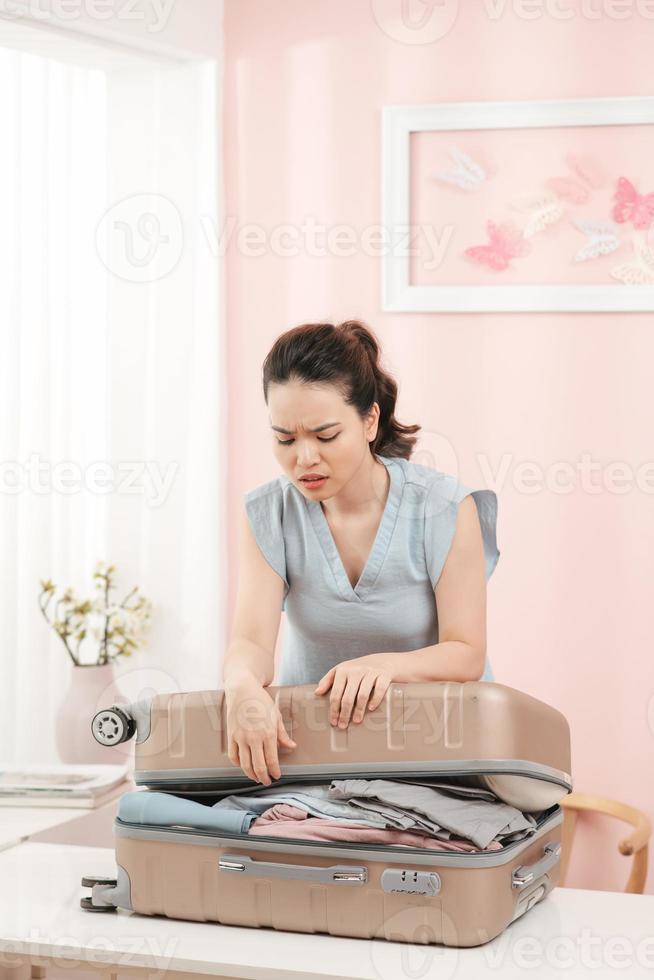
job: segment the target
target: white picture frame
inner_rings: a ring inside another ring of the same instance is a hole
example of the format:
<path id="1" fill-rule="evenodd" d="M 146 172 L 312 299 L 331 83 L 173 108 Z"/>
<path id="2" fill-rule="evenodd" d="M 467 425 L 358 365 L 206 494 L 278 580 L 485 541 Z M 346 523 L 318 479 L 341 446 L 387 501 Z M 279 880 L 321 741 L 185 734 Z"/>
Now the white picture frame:
<path id="1" fill-rule="evenodd" d="M 443 103 L 384 107 L 382 114 L 382 226 L 394 245 L 382 253 L 382 310 L 388 312 L 639 312 L 654 310 L 654 286 L 617 284 L 579 285 L 465 285 L 447 286 L 410 284 L 410 261 L 408 239 L 410 227 L 410 138 L 412 133 L 435 131 L 485 130 L 515 128 L 604 126 L 617 125 L 654 125 L 654 96 L 630 96 L 610 98 L 584 98 L 565 100 Z"/>

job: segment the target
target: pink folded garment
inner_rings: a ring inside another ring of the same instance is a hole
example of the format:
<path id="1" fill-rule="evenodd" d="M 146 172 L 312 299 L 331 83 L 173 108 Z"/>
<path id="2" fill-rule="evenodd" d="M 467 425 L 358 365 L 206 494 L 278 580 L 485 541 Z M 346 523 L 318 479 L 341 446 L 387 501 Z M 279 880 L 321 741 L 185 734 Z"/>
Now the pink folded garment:
<path id="1" fill-rule="evenodd" d="M 453 838 L 442 840 L 426 834 L 392 828 L 386 829 L 348 820 L 342 821 L 311 816 L 304 810 L 287 803 L 279 803 L 269 808 L 253 821 L 248 832 L 254 834 L 327 841 L 363 842 L 400 845 L 450 851 L 480 851 L 473 843 L 464 839 Z M 501 842 L 492 841 L 484 850 L 488 851 L 502 849 Z"/>

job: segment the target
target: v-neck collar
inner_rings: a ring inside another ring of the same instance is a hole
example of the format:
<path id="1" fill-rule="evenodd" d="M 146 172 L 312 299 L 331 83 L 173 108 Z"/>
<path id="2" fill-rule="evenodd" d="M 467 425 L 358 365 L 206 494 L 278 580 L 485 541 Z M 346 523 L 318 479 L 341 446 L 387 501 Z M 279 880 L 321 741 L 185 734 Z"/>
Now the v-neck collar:
<path id="1" fill-rule="evenodd" d="M 387 552 L 398 513 L 403 483 L 401 466 L 394 459 L 377 455 L 377 458 L 385 465 L 390 477 L 390 483 L 383 513 L 367 560 L 355 587 L 352 586 L 335 543 L 332 533 L 319 501 L 303 498 L 322 549 L 333 573 L 341 596 L 348 601 L 363 601 L 375 581 Z"/>

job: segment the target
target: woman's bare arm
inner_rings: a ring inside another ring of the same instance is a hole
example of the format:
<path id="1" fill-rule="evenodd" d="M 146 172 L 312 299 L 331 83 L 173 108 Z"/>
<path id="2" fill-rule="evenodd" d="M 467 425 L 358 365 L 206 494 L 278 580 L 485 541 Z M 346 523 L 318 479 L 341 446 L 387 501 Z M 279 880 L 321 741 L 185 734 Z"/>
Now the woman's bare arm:
<path id="1" fill-rule="evenodd" d="M 483 538 L 476 504 L 471 494 L 459 503 L 454 538 L 443 568 L 434 590 L 438 613 L 438 643 L 424 649 L 396 654 L 399 671 L 394 679 L 404 681 L 443 680 L 467 681 L 479 680 L 483 673 L 486 654 L 486 616 L 487 594 Z"/>
<path id="2" fill-rule="evenodd" d="M 267 562 L 258 545 L 244 508 L 239 521 L 239 580 L 232 633 L 223 664 L 223 689 L 228 690 L 254 680 L 262 686 L 268 686 L 272 681 L 274 673 L 274 653 L 279 629 L 284 588 L 284 582 Z"/>
<path id="3" fill-rule="evenodd" d="M 470 652 L 468 658 L 471 663 L 471 679 L 476 680 L 483 674 L 486 652 L 487 589 L 483 538 L 476 504 L 471 493 L 460 502 L 454 539 L 443 569 L 435 588 L 438 613 L 439 645 L 450 642 L 464 644 Z"/>

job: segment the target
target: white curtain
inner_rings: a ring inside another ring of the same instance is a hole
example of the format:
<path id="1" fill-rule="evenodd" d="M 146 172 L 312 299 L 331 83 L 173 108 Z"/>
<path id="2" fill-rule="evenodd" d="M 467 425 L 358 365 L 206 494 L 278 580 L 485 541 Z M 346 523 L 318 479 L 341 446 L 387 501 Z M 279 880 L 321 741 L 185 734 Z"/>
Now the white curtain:
<path id="1" fill-rule="evenodd" d="M 217 75 L 215 63 L 165 63 L 131 54 L 112 60 L 56 57 L 0 46 L 0 215 L 0 579 L 0 763 L 55 763 L 54 720 L 72 668 L 62 642 L 46 624 L 37 606 L 41 578 L 72 588 L 82 597 L 92 594 L 92 570 L 99 559 L 117 565 L 118 600 L 137 584 L 154 605 L 152 628 L 145 650 L 115 665 L 118 682 L 130 698 L 152 690 L 199 689 L 217 685 L 223 612 L 222 449 L 223 401 L 219 258 L 212 250 L 206 228 L 218 225 Z M 95 648 L 82 645 L 82 659 L 94 659 Z"/>

